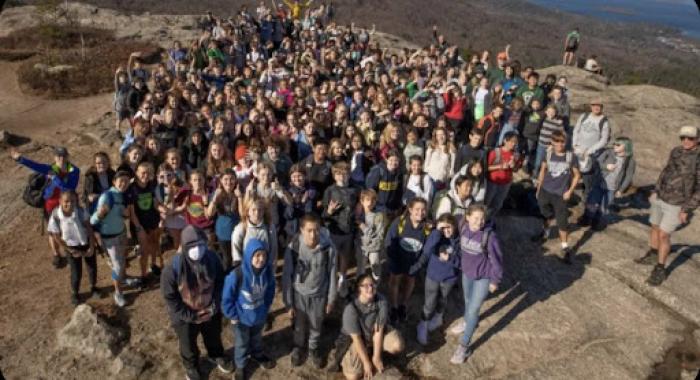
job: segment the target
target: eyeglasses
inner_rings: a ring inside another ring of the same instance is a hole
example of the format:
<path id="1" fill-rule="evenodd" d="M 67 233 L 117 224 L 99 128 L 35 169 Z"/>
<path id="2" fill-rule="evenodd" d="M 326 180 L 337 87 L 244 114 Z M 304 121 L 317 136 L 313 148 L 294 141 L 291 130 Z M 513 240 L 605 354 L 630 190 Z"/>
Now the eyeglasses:
<path id="1" fill-rule="evenodd" d="M 680 137 L 681 141 L 687 141 L 685 140 L 692 141 L 696 141 L 696 137 L 682 136 Z"/>

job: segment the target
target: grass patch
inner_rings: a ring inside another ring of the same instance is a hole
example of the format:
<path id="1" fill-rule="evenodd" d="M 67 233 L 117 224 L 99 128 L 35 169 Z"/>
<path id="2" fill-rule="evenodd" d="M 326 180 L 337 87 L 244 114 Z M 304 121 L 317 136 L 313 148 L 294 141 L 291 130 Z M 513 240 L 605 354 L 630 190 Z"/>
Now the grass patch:
<path id="1" fill-rule="evenodd" d="M 30 94 L 54 99 L 79 97 L 93 95 L 113 91 L 113 82 L 114 70 L 120 65 L 125 65 L 131 52 L 136 51 L 153 52 L 158 55 L 159 48 L 147 43 L 132 41 L 110 41 L 86 50 L 84 59 L 81 49 L 67 49 L 54 51 L 48 54 L 39 54 L 23 62 L 18 69 L 18 81 L 23 91 Z M 37 64 L 53 67 L 60 65 L 70 66 L 70 68 L 56 72 L 39 68 Z"/>
<path id="2" fill-rule="evenodd" d="M 116 40 L 112 31 L 102 29 L 80 26 L 68 27 L 70 26 L 51 24 L 43 24 L 34 27 L 21 29 L 14 31 L 8 36 L 0 38 L 0 49 L 9 50 L 34 51 L 40 51 L 48 49 L 64 49 L 81 48 L 84 42 L 86 48 L 91 48 L 107 42 Z"/>

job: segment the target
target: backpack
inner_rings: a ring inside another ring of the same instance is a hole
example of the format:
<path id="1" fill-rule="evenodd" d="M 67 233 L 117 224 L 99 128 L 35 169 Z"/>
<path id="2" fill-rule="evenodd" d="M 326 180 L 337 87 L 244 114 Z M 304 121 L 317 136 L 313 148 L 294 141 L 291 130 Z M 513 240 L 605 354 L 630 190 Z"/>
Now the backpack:
<path id="1" fill-rule="evenodd" d="M 573 159 L 573 154 L 571 151 L 567 151 L 566 154 L 566 161 L 567 165 L 571 170 Z M 550 148 L 546 154 L 546 161 L 549 169 L 549 165 L 553 152 Z"/>
<path id="2" fill-rule="evenodd" d="M 602 136 L 602 132 L 605 124 L 608 120 L 607 116 L 603 116 L 599 122 L 599 132 Z M 588 112 L 583 114 L 583 116 L 581 120 L 581 125 L 583 125 L 590 115 L 590 112 Z M 608 133 L 608 138 L 606 142 L 606 146 L 608 144 L 612 136 L 612 130 L 611 128 L 609 135 Z"/>
<path id="3" fill-rule="evenodd" d="M 579 43 L 579 39 L 578 36 L 570 36 L 567 41 L 567 48 L 572 49 L 578 48 L 577 47 Z"/>
<path id="4" fill-rule="evenodd" d="M 178 283 L 179 279 L 180 272 L 180 261 L 183 254 L 183 253 L 173 256 L 172 265 L 175 283 Z M 234 285 L 234 290 L 233 294 L 237 295 L 239 291 L 243 273 L 242 272 L 242 267 L 243 266 L 239 265 L 232 269 L 235 274 L 236 281 Z M 214 256 L 218 259 L 217 255 L 212 255 Z"/>
<path id="5" fill-rule="evenodd" d="M 47 176 L 40 173 L 32 173 L 29 177 L 22 197 L 23 201 L 28 205 L 35 208 L 44 208 L 44 192 L 49 183 Z"/>
<path id="6" fill-rule="evenodd" d="M 406 219 L 405 215 L 401 215 L 399 218 L 399 222 L 397 228 L 397 232 L 400 237 L 403 233 L 406 220 Z M 430 227 L 429 227 L 427 223 L 424 223 L 423 232 L 425 237 L 427 238 L 430 234 L 432 232 Z"/>
<path id="7" fill-rule="evenodd" d="M 449 201 L 450 205 L 450 213 L 453 214 L 456 207 L 456 203 L 454 199 L 449 195 L 450 189 L 446 188 L 437 192 L 435 195 L 430 212 L 432 218 L 436 220 L 440 216 L 437 213 L 441 203 L 445 198 Z"/>

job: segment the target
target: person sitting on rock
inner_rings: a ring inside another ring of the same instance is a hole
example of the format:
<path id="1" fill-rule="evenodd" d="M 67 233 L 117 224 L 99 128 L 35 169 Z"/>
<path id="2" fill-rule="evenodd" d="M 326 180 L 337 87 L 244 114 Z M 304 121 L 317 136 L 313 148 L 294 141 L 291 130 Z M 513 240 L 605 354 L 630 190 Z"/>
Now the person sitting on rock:
<path id="1" fill-rule="evenodd" d="M 404 341 L 399 331 L 389 326 L 389 304 L 385 297 L 377 291 L 378 284 L 369 272 L 358 277 L 357 281 L 356 294 L 346 306 L 343 312 L 341 334 L 336 342 L 336 349 L 328 367 L 330 372 L 338 372 L 341 368 L 345 378 L 350 380 L 369 379 L 374 375 L 382 373 L 385 368 L 381 353 L 385 352 L 394 355 L 401 353 L 404 349 Z"/>
<path id="2" fill-rule="evenodd" d="M 681 146 L 677 147 L 672 150 L 669 158 L 657 181 L 650 199 L 651 206 L 650 211 L 650 247 L 645 255 L 635 260 L 637 263 L 649 265 L 656 263 L 647 282 L 650 286 L 659 286 L 667 277 L 665 266 L 671 247 L 670 236 L 680 225 L 688 222 L 690 213 L 700 205 L 700 149 L 698 145 L 699 129 L 694 126 L 685 126 L 680 129 Z"/>
<path id="3" fill-rule="evenodd" d="M 201 334 L 209 357 L 221 372 L 228 373 L 233 372 L 233 363 L 225 355 L 221 339 L 222 328 L 220 307 L 224 278 L 223 268 L 216 253 L 208 249 L 206 235 L 194 226 L 189 225 L 182 230 L 180 251 L 173 257 L 172 262 L 164 268 L 161 277 L 161 290 L 173 328 L 178 337 L 180 353 L 188 380 L 198 380 L 204 378 L 200 372 L 199 351 L 197 344 L 197 336 Z"/>

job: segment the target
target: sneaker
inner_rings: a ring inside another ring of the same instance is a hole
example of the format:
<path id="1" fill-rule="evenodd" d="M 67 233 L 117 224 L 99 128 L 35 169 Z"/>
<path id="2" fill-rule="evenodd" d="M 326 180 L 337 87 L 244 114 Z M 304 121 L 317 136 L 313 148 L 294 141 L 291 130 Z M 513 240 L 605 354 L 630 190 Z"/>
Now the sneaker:
<path id="1" fill-rule="evenodd" d="M 437 329 L 442 326 L 443 322 L 443 313 L 435 313 L 433 317 L 428 322 L 428 331 L 431 332 Z"/>
<path id="2" fill-rule="evenodd" d="M 342 298 L 346 298 L 348 294 L 348 290 L 347 281 L 342 275 L 341 277 L 339 277 L 337 286 L 338 292 L 338 296 Z"/>
<path id="3" fill-rule="evenodd" d="M 428 341 L 428 321 L 422 320 L 421 320 L 417 326 L 417 340 L 420 345 L 427 345 Z"/>
<path id="4" fill-rule="evenodd" d="M 252 356 L 252 359 L 265 369 L 271 369 L 275 366 L 274 365 L 273 361 L 266 355 L 264 353 L 260 353 L 260 354 Z"/>
<path id="5" fill-rule="evenodd" d="M 561 249 L 562 257 L 561 261 L 562 260 L 565 264 L 569 265 L 573 264 L 573 253 L 570 247 L 566 247 Z"/>
<path id="6" fill-rule="evenodd" d="M 186 375 L 186 379 L 189 380 L 201 380 L 201 376 L 197 367 L 193 367 L 191 368 L 187 368 L 185 369 Z"/>
<path id="7" fill-rule="evenodd" d="M 79 305 L 80 304 L 80 300 L 79 299 L 78 294 L 74 293 L 71 296 L 71 304 L 75 306 Z"/>
<path id="8" fill-rule="evenodd" d="M 159 277 L 161 273 L 161 269 L 157 266 L 156 265 L 152 265 L 150 268 L 150 273 L 153 274 L 154 277 Z"/>
<path id="9" fill-rule="evenodd" d="M 233 372 L 235 368 L 234 364 L 232 360 L 226 357 L 219 357 L 215 358 L 209 358 L 209 361 L 216 365 L 219 371 L 220 371 L 226 374 Z"/>
<path id="10" fill-rule="evenodd" d="M 143 283 L 140 278 L 134 277 L 127 277 L 124 282 L 126 286 L 131 287 L 140 287 L 142 284 Z"/>
<path id="11" fill-rule="evenodd" d="M 530 238 L 531 242 L 539 244 L 542 244 L 547 241 L 547 235 L 545 231 L 543 231 L 538 234 L 535 235 Z"/>
<path id="12" fill-rule="evenodd" d="M 397 310 L 397 316 L 400 323 L 404 323 L 407 322 L 408 318 L 408 316 L 407 309 L 405 305 L 400 305 Z"/>
<path id="13" fill-rule="evenodd" d="M 373 279 L 377 282 L 380 280 L 381 272 L 381 266 L 377 264 L 371 266 L 371 271 Z"/>
<path id="14" fill-rule="evenodd" d="M 652 271 L 652 272 L 648 279 L 647 278 L 647 283 L 651 286 L 657 286 L 661 284 L 666 278 L 666 272 L 664 266 L 661 264 L 657 264 Z"/>
<path id="15" fill-rule="evenodd" d="M 458 344 L 458 345 L 456 350 L 449 361 L 453 364 L 462 364 L 471 354 L 471 350 L 467 347 L 463 346 L 462 344 Z"/>
<path id="16" fill-rule="evenodd" d="M 392 326 L 396 326 L 397 325 L 399 321 L 398 314 L 398 309 L 396 308 L 391 308 L 389 314 L 389 319 L 390 323 Z"/>
<path id="17" fill-rule="evenodd" d="M 309 354 L 312 365 L 316 368 L 319 369 L 323 368 L 323 359 L 318 349 L 312 349 Z"/>
<path id="18" fill-rule="evenodd" d="M 634 258 L 634 262 L 639 264 L 646 265 L 653 265 L 657 263 L 658 263 L 658 251 L 650 248 L 644 255 L 635 259 Z"/>
<path id="19" fill-rule="evenodd" d="M 449 329 L 449 333 L 452 335 L 459 335 L 463 333 L 466 327 L 466 323 L 463 318 L 460 318 L 460 319 L 453 327 Z"/>
<path id="20" fill-rule="evenodd" d="M 61 266 L 61 260 L 60 256 L 53 256 L 52 263 L 52 264 L 55 269 L 59 269 Z"/>
<path id="21" fill-rule="evenodd" d="M 578 225 L 583 227 L 591 225 L 592 221 L 592 219 L 589 214 L 588 212 L 584 212 L 581 216 L 577 221 L 577 223 Z"/>
<path id="22" fill-rule="evenodd" d="M 300 348 L 298 347 L 294 347 L 291 354 L 290 360 L 293 367 L 297 367 L 303 364 L 302 357 L 302 353 Z"/>
<path id="23" fill-rule="evenodd" d="M 234 375 L 234 380 L 244 380 L 245 378 L 245 373 L 244 368 L 236 368 Z"/>
<path id="24" fill-rule="evenodd" d="M 115 292 L 113 297 L 116 305 L 120 307 L 124 307 L 126 305 L 126 301 L 122 293 L 120 292 Z"/>

